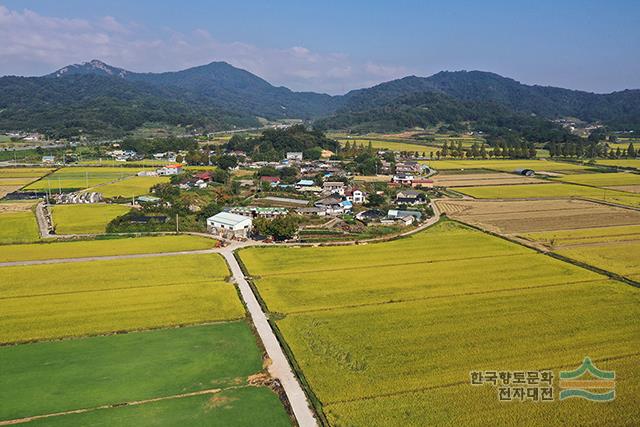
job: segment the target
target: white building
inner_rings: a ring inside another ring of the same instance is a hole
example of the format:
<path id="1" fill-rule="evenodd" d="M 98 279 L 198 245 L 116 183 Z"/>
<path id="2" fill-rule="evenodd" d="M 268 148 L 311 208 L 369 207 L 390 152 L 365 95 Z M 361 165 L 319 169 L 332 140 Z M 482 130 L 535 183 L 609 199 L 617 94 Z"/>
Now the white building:
<path id="1" fill-rule="evenodd" d="M 353 189 L 351 190 L 345 191 L 345 195 L 347 200 L 352 202 L 354 204 L 362 204 L 366 202 L 366 198 L 364 192 L 358 189 Z"/>
<path id="2" fill-rule="evenodd" d="M 287 160 L 302 161 L 303 159 L 303 153 L 301 152 L 287 152 L 286 154 L 286 158 Z"/>
<path id="3" fill-rule="evenodd" d="M 180 174 L 182 171 L 182 165 L 180 164 L 171 164 L 173 165 L 168 165 L 157 170 L 157 174 L 163 176 Z"/>
<path id="4" fill-rule="evenodd" d="M 247 216 L 235 214 L 227 212 L 221 212 L 211 217 L 207 218 L 207 228 L 210 233 L 216 234 L 228 238 L 247 238 L 252 228 L 252 218 Z"/>

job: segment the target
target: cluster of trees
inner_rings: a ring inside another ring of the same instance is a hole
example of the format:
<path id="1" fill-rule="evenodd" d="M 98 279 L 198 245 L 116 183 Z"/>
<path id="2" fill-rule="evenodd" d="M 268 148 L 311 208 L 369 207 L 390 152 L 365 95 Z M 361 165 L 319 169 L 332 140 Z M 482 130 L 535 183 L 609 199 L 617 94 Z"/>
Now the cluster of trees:
<path id="1" fill-rule="evenodd" d="M 273 237 L 274 240 L 281 241 L 293 238 L 297 232 L 300 220 L 296 216 L 287 215 L 285 216 L 280 216 L 273 219 L 257 218 L 253 221 L 254 228 L 260 235 Z"/>
<path id="2" fill-rule="evenodd" d="M 295 183 L 299 174 L 299 170 L 295 167 L 286 167 L 277 169 L 273 167 L 269 166 L 264 166 L 259 169 L 256 173 L 256 177 L 259 178 L 265 176 L 279 177 L 281 181 L 286 184 L 291 184 Z"/>
<path id="3" fill-rule="evenodd" d="M 296 125 L 283 129 L 271 129 L 265 130 L 259 137 L 246 137 L 239 135 L 234 135 L 226 145 L 227 149 L 244 151 L 256 161 L 280 161 L 286 154 L 286 152 L 303 152 L 304 159 L 319 159 L 323 149 L 329 150 L 333 152 L 339 150 L 339 145 L 337 141 L 327 138 L 323 132 L 317 129 L 308 130 L 304 125 Z"/>
<path id="4" fill-rule="evenodd" d="M 121 148 L 125 150 L 133 150 L 139 154 L 147 156 L 157 153 L 183 151 L 191 150 L 194 151 L 199 147 L 195 139 L 188 137 L 178 137 L 172 136 L 165 138 L 142 138 L 128 137 L 124 138 L 120 144 Z"/>

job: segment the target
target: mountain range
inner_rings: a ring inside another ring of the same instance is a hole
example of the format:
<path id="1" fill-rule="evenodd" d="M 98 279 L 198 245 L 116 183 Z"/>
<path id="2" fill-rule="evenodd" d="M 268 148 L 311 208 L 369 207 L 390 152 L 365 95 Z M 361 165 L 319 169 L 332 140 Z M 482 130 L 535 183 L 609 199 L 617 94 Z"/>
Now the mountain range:
<path id="1" fill-rule="evenodd" d="M 136 73 L 94 60 L 82 64 L 70 65 L 42 77 L 7 76 L 0 78 L 0 129 L 39 131 L 56 136 L 72 136 L 82 133 L 100 136 L 124 134 L 148 122 L 158 122 L 205 130 L 216 130 L 257 125 L 260 117 L 270 120 L 295 118 L 313 121 L 324 127 L 358 130 L 398 130 L 409 127 L 452 122 L 457 126 L 475 124 L 507 129 L 515 123 L 526 122 L 529 129 L 549 120 L 564 117 L 573 117 L 589 122 L 600 122 L 613 129 L 640 129 L 640 90 L 628 90 L 604 94 L 525 84 L 493 73 L 477 71 L 440 72 L 429 77 L 410 76 L 336 96 L 311 92 L 295 92 L 285 87 L 276 87 L 258 76 L 224 62 L 216 62 L 175 72 L 151 73 Z"/>

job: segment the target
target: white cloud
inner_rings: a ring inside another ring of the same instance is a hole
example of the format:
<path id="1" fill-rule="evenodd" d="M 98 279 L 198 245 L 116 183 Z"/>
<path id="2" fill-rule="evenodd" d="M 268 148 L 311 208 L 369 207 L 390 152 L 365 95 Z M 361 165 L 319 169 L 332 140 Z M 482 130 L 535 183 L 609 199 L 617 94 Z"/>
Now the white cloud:
<path id="1" fill-rule="evenodd" d="M 44 16 L 29 10 L 17 11 L 0 6 L 0 75 L 11 74 L 37 75 L 51 72 L 60 67 L 93 59 L 100 59 L 112 65 L 135 71 L 157 71 L 177 70 L 216 61 L 225 61 L 256 74 L 275 85 L 283 85 L 295 90 L 310 90 L 334 93 L 341 93 L 351 89 L 367 86 L 408 74 L 408 70 L 403 67 L 375 63 L 371 61 L 361 63 L 340 52 L 316 52 L 302 46 L 294 46 L 282 49 L 269 48 L 240 42 L 221 42 L 205 29 L 197 28 L 189 33 L 177 32 L 169 28 L 161 29 L 148 29 L 136 24 L 123 23 L 110 16 L 105 16 L 95 21 Z"/>

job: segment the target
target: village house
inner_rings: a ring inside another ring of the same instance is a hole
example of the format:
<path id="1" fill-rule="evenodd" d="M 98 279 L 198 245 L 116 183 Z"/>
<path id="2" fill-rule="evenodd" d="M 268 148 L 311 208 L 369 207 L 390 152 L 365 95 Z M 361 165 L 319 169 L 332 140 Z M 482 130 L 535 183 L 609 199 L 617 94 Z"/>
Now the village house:
<path id="1" fill-rule="evenodd" d="M 392 182 L 403 185 L 411 185 L 414 180 L 414 176 L 412 175 L 401 174 L 397 174 L 392 177 Z"/>
<path id="2" fill-rule="evenodd" d="M 209 182 L 213 180 L 213 172 L 209 171 L 204 171 L 193 174 L 195 179 L 201 180 L 205 182 Z"/>
<path id="3" fill-rule="evenodd" d="M 244 239 L 248 237 L 252 227 L 252 218 L 247 216 L 226 212 L 221 212 L 211 217 L 207 218 L 207 228 L 210 233 L 217 234 L 229 239 L 239 238 Z"/>
<path id="4" fill-rule="evenodd" d="M 317 208 L 323 209 L 326 215 L 337 215 L 345 213 L 351 211 L 353 206 L 352 202 L 346 200 L 342 200 L 342 198 L 334 196 L 330 196 L 323 199 L 321 199 L 315 202 L 314 205 Z"/>
<path id="5" fill-rule="evenodd" d="M 295 185 L 297 190 L 303 187 L 310 187 L 315 185 L 315 183 L 313 180 L 307 179 L 300 179 Z"/>
<path id="6" fill-rule="evenodd" d="M 418 162 L 412 161 L 405 161 L 403 162 L 397 162 L 395 168 L 396 174 L 420 174 L 422 171 L 422 167 Z"/>
<path id="7" fill-rule="evenodd" d="M 356 188 L 345 191 L 345 195 L 346 199 L 354 204 L 361 204 L 366 203 L 366 199 L 365 194 L 364 192 Z"/>
<path id="8" fill-rule="evenodd" d="M 163 176 L 176 175 L 181 173 L 182 171 L 183 165 L 181 164 L 171 164 L 160 168 L 156 171 L 158 175 Z"/>
<path id="9" fill-rule="evenodd" d="M 342 196 L 345 194 L 345 185 L 343 182 L 337 181 L 327 181 L 323 183 L 323 191 L 328 194 L 338 194 Z"/>
<path id="10" fill-rule="evenodd" d="M 269 183 L 271 187 L 276 187 L 281 181 L 279 177 L 271 176 L 261 176 L 260 178 L 260 182 L 263 183 Z"/>
<path id="11" fill-rule="evenodd" d="M 422 214 L 418 211 L 404 210 L 397 210 L 389 210 L 386 217 L 381 221 L 383 224 L 387 224 L 399 222 L 405 225 L 410 225 L 422 218 Z"/>
<path id="12" fill-rule="evenodd" d="M 412 190 L 403 190 L 398 192 L 396 196 L 396 203 L 399 204 L 415 205 L 424 204 L 428 201 L 424 193 L 418 191 Z"/>

